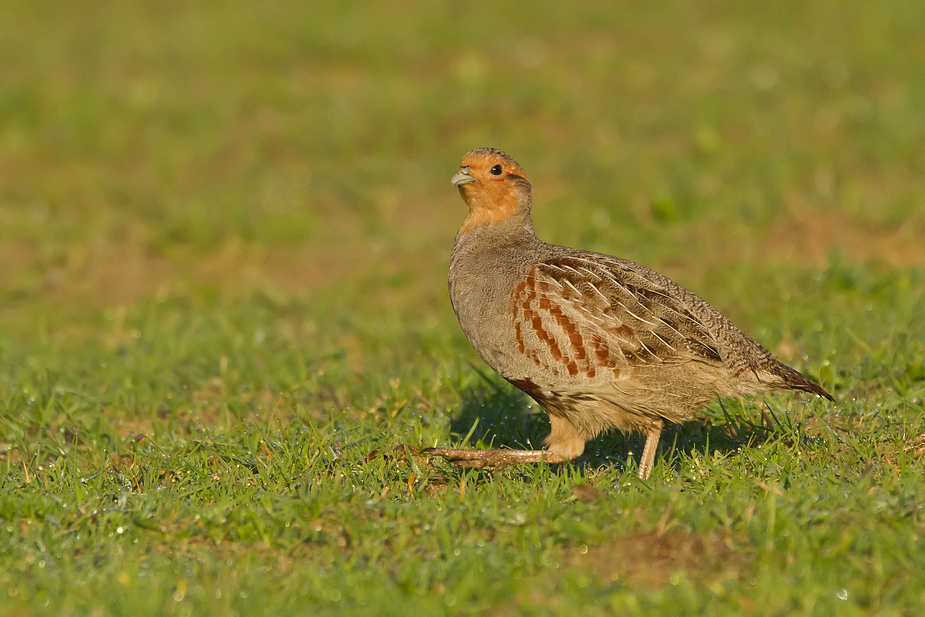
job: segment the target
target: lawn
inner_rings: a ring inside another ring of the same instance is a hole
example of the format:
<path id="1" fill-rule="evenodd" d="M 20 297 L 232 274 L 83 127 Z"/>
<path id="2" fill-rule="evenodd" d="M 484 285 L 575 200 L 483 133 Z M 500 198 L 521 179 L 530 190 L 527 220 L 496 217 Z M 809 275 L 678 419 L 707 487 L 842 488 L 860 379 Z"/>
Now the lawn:
<path id="1" fill-rule="evenodd" d="M 12 1 L 0 21 L 0 615 L 413 615 L 418 614 L 911 615 L 925 612 L 925 73 L 925 3 L 897 1 L 578 3 L 273 2 L 177 3 Z M 547 415 L 482 364 L 457 326 L 444 283 L 449 252 L 466 208 L 449 182 L 462 154 L 478 145 L 503 148 L 527 170 L 534 185 L 536 230 L 543 239 L 632 258 L 692 288 L 781 358 L 826 386 L 838 402 L 793 394 L 714 402 L 698 421 L 667 429 L 649 481 L 634 476 L 643 441 L 639 435 L 602 435 L 575 464 L 466 472 L 416 454 L 433 445 L 536 447 L 548 431 Z"/>

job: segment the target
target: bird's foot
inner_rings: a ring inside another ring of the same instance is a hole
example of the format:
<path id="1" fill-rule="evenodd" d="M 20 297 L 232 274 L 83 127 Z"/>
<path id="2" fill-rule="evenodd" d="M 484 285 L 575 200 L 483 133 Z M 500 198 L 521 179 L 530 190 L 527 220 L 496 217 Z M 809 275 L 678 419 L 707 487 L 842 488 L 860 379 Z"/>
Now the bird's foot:
<path id="1" fill-rule="evenodd" d="M 442 457 L 456 465 L 465 468 L 499 469 L 509 465 L 544 462 L 549 463 L 561 463 L 568 460 L 552 452 L 545 450 L 517 450 L 495 449 L 464 449 L 442 448 L 425 448 L 420 451 L 424 454 Z"/>

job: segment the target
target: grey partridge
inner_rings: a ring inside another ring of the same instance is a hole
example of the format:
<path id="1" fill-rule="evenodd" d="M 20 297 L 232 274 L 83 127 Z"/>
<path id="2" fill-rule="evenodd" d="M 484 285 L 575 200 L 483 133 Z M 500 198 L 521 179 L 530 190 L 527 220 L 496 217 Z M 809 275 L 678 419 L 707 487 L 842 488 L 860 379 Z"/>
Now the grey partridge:
<path id="1" fill-rule="evenodd" d="M 660 434 L 665 424 L 685 422 L 716 397 L 741 397 L 774 390 L 801 390 L 835 401 L 824 389 L 781 361 L 742 332 L 709 303 L 659 273 L 626 259 L 545 243 L 536 237 L 531 220 L 532 187 L 519 163 L 499 149 L 481 148 L 467 152 L 452 180 L 470 211 L 457 235 L 449 267 L 449 294 L 462 330 L 481 358 L 506 380 L 529 395 L 548 412 L 552 430 L 541 450 L 427 448 L 427 453 L 447 458 L 460 466 L 494 468 L 525 462 L 563 463 L 582 455 L 586 442 L 607 429 L 641 432 L 647 437 L 637 473 L 644 480 L 650 475 Z"/>

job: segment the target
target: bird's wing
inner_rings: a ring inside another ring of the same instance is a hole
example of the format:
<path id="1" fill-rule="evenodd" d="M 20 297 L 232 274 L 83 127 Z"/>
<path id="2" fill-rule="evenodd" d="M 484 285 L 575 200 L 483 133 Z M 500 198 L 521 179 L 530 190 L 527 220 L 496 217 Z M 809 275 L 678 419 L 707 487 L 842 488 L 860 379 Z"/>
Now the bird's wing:
<path id="1" fill-rule="evenodd" d="M 520 352 L 535 362 L 537 366 L 557 374 L 576 376 L 581 373 L 592 379 L 608 369 L 618 379 L 622 368 L 681 363 L 695 361 L 717 366 L 723 365 L 717 342 L 706 326 L 687 308 L 675 289 L 670 288 L 657 276 L 647 276 L 648 270 L 631 263 L 592 253 L 582 253 L 577 256 L 551 258 L 534 266 L 515 288 L 511 299 L 516 339 Z"/>

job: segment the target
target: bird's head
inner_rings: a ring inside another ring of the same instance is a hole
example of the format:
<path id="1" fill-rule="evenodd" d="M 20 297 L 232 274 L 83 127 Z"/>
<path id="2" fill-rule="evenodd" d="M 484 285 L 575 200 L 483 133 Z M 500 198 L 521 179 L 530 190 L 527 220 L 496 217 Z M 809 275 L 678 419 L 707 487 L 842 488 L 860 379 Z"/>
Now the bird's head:
<path id="1" fill-rule="evenodd" d="M 457 187 L 463 199 L 469 207 L 470 214 L 460 231 L 464 234 L 472 228 L 503 221 L 519 211 L 529 212 L 531 201 L 531 185 L 524 171 L 515 160 L 502 151 L 491 148 L 478 148 L 467 153 L 462 159 L 459 170 L 452 177 L 451 184 Z"/>

